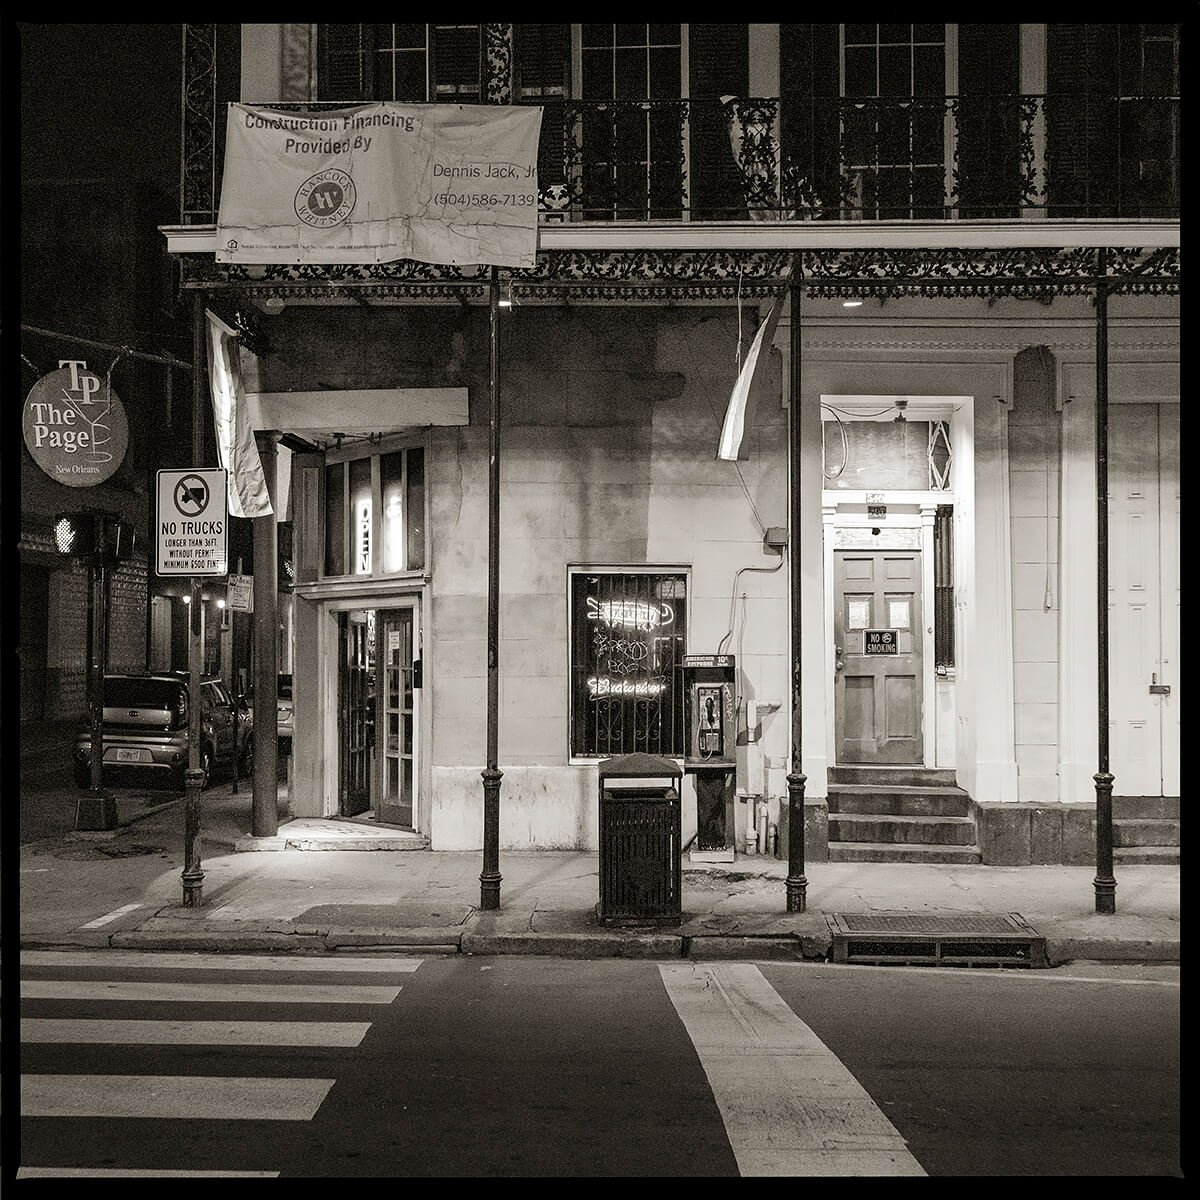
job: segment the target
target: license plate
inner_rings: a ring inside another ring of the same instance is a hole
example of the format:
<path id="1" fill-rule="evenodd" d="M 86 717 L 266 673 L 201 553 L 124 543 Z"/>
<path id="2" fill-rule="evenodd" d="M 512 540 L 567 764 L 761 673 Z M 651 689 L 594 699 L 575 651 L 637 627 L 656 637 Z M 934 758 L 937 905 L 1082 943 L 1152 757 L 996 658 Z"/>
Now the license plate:
<path id="1" fill-rule="evenodd" d="M 143 751 L 139 749 L 121 748 L 116 749 L 116 761 L 123 762 L 139 762 L 143 761 Z"/>

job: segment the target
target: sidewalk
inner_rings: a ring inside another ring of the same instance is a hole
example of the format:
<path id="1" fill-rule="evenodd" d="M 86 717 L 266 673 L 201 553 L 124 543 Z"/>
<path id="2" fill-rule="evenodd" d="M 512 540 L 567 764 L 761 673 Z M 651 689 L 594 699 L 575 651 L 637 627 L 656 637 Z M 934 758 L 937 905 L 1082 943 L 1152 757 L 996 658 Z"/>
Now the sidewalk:
<path id="1" fill-rule="evenodd" d="M 20 931 L 22 947 L 87 946 L 132 949 L 324 953 L 344 950 L 404 953 L 539 954 L 576 957 L 827 959 L 839 919 L 849 916 L 865 929 L 882 917 L 905 924 L 977 932 L 1014 913 L 1044 938 L 1049 966 L 1075 960 L 1179 962 L 1179 866 L 1117 867 L 1116 914 L 1096 914 L 1092 867 L 1024 867 L 851 863 L 807 863 L 806 912 L 786 912 L 787 861 L 739 854 L 733 863 L 694 863 L 684 853 L 681 923 L 608 928 L 597 919 L 598 857 L 595 852 L 500 851 L 500 909 L 486 912 L 479 908 L 482 853 L 425 850 L 423 839 L 361 822 L 281 819 L 276 838 L 251 837 L 251 783 L 243 779 L 236 795 L 227 781 L 204 793 L 201 804 L 202 904 L 183 908 L 184 804 L 169 794 L 118 791 L 118 829 L 47 837 L 20 846 Z M 64 793 L 57 800 L 73 812 L 74 796 Z"/>

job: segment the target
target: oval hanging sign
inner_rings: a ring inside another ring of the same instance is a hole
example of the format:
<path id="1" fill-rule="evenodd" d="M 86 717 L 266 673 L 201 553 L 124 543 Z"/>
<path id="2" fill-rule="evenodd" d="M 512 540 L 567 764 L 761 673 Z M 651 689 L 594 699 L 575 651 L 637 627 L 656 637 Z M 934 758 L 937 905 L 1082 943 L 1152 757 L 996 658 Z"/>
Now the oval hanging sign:
<path id="1" fill-rule="evenodd" d="M 78 360 L 61 360 L 59 369 L 39 378 L 27 396 L 23 414 L 23 428 L 26 445 L 36 464 L 55 481 L 71 487 L 89 487 L 106 481 L 121 466 L 128 446 L 128 428 L 125 410 L 115 391 Z"/>

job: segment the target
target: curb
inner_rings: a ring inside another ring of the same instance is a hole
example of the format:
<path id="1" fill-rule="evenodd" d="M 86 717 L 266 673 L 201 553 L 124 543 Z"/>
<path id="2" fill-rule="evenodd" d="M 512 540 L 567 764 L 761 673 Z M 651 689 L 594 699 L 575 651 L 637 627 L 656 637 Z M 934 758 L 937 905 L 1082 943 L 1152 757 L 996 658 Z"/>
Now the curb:
<path id="1" fill-rule="evenodd" d="M 293 930 L 280 928 L 249 930 L 196 929 L 104 931 L 75 931 L 20 939 L 22 950 L 73 947 L 230 953 L 263 952 L 306 954 L 370 952 L 404 955 L 543 956 L 567 958 L 686 959 L 697 961 L 748 960 L 830 962 L 831 937 L 767 934 L 756 936 L 653 934 L 624 934 L 617 932 L 550 933 L 449 931 L 444 928 L 403 929 L 306 928 Z M 1180 963 L 1179 940 L 1114 942 L 1097 939 L 1047 939 L 1047 967 L 1057 967 L 1080 961 L 1119 963 Z"/>
<path id="2" fill-rule="evenodd" d="M 759 937 L 687 936 L 659 934 L 638 937 L 615 934 L 474 934 L 446 935 L 446 930 L 376 932 L 360 930 L 332 930 L 323 934 L 276 931 L 167 931 L 129 930 L 110 934 L 99 930 L 22 937 L 20 950 L 79 948 L 94 949 L 173 950 L 177 952 L 319 954 L 378 953 L 405 955 L 526 955 L 570 959 L 688 959 L 696 961 L 745 961 L 830 962 L 828 948 L 821 938 L 765 936 Z M 1112 962 L 1176 964 L 1181 961 L 1179 942 L 1047 941 L 1046 967 L 1061 967 L 1077 962 Z"/>
<path id="3" fill-rule="evenodd" d="M 1181 963 L 1180 940 L 1153 940 L 1112 942 L 1101 939 L 1055 938 L 1046 936 L 1046 948 L 1048 963 L 1052 966 L 1059 966 L 1076 961 Z"/>

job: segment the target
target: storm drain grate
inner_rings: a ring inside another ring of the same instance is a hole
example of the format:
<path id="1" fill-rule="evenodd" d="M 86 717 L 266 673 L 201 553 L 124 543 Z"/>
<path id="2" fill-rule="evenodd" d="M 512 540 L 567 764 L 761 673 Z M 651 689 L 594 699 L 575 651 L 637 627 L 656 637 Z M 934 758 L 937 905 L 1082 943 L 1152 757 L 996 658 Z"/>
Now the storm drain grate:
<path id="1" fill-rule="evenodd" d="M 833 961 L 844 963 L 899 964 L 921 965 L 1047 967 L 1045 939 L 1020 914 L 918 915 L 907 913 L 834 914 L 828 916 L 833 942 Z"/>

